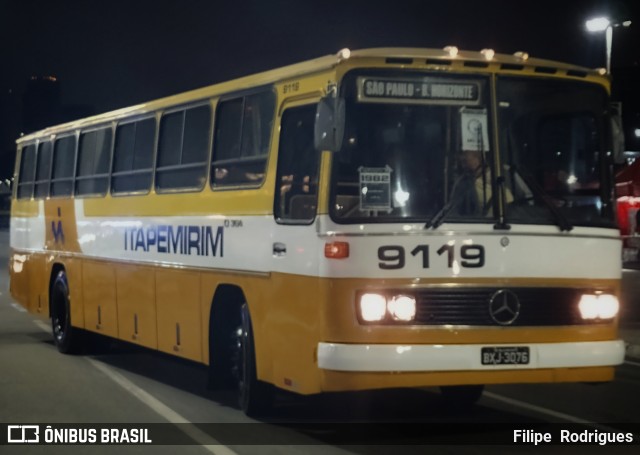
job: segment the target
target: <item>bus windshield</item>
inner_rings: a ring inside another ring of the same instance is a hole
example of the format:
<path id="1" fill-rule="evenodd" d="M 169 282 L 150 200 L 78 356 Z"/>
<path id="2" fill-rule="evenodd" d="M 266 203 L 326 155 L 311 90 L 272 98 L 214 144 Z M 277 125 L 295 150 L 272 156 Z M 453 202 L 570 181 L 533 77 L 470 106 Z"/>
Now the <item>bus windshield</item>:
<path id="1" fill-rule="evenodd" d="M 610 185 L 604 158 L 606 150 L 605 118 L 606 94 L 593 84 L 526 78 L 499 78 L 497 86 L 500 158 L 496 160 L 492 134 L 494 129 L 489 77 L 454 75 L 378 73 L 356 73 L 345 76 L 343 89 L 346 105 L 345 139 L 341 150 L 334 154 L 330 212 L 333 219 L 340 223 L 424 222 L 433 226 L 433 221 L 495 224 L 502 204 L 507 223 L 534 224 L 556 224 L 566 230 L 575 226 L 610 226 L 613 222 L 609 194 Z"/>
<path id="2" fill-rule="evenodd" d="M 594 84 L 557 80 L 504 77 L 498 79 L 497 90 L 500 144 L 507 185 L 513 195 L 513 203 L 507 205 L 507 217 L 510 222 L 519 223 L 545 224 L 553 221 L 553 212 L 548 208 L 555 208 L 558 215 L 573 225 L 594 226 L 611 226 L 613 222 L 611 191 L 611 180 L 606 157 L 609 150 L 606 140 L 606 94 L 603 88 Z"/>

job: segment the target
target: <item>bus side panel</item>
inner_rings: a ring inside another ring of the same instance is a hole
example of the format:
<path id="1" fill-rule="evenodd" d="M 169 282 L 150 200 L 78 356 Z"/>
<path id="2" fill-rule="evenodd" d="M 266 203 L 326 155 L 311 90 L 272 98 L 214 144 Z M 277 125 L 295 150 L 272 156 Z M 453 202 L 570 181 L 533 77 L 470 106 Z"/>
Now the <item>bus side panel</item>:
<path id="1" fill-rule="evenodd" d="M 31 254 L 27 265 L 29 271 L 28 306 L 28 310 L 33 313 L 41 314 L 45 317 L 49 317 L 48 306 L 48 288 L 49 278 L 46 274 L 46 270 L 45 255 L 41 254 Z"/>
<path id="2" fill-rule="evenodd" d="M 32 310 L 29 304 L 29 287 L 30 281 L 29 277 L 30 271 L 30 267 L 29 263 L 30 259 L 30 255 L 23 253 L 12 251 L 9 259 L 10 291 L 13 298 L 24 307 L 30 311 Z"/>
<path id="3" fill-rule="evenodd" d="M 172 269 L 170 270 L 156 270 L 156 276 L 157 328 L 158 350 L 190 359 L 199 362 L 203 362 L 200 311 L 200 278 L 199 273 Z"/>
<path id="4" fill-rule="evenodd" d="M 38 216 L 39 212 L 39 203 L 29 200 L 21 200 L 13 199 L 11 206 L 10 235 L 10 256 L 9 267 L 11 296 L 30 312 L 36 312 L 37 306 L 37 299 L 34 306 L 30 300 L 32 285 L 32 277 L 36 276 L 32 268 L 35 260 L 33 249 L 42 249 L 43 235 Z"/>
<path id="5" fill-rule="evenodd" d="M 57 262 L 63 263 L 68 281 L 71 316 L 71 323 L 74 327 L 85 328 L 84 307 L 83 300 L 82 260 L 77 258 L 65 258 Z M 47 287 L 45 297 L 43 300 L 43 305 L 46 305 L 48 301 L 48 281 L 51 274 L 52 264 L 47 264 L 46 271 L 43 275 L 47 281 L 46 285 Z"/>
<path id="6" fill-rule="evenodd" d="M 266 317 L 269 311 L 268 306 L 263 300 L 268 294 L 269 277 L 248 276 L 239 274 L 208 272 L 201 273 L 200 287 L 201 303 L 200 302 L 202 335 L 201 345 L 203 363 L 209 364 L 209 344 L 211 333 L 209 323 L 215 295 L 220 286 L 234 286 L 241 290 L 246 302 L 225 302 L 221 300 L 217 301 L 214 305 L 237 304 L 247 303 L 251 314 L 255 337 L 257 332 L 264 333 L 260 319 Z M 259 366 L 259 378 L 270 381 L 272 364 L 271 357 L 265 356 Z M 271 348 L 268 344 L 264 349 L 269 353 Z M 264 343 L 269 343 L 269 338 L 267 334 Z"/>
<path id="7" fill-rule="evenodd" d="M 316 353 L 321 324 L 319 306 L 322 299 L 318 278 L 278 273 L 273 273 L 269 276 L 250 276 L 209 273 L 203 273 L 201 286 L 202 294 L 201 312 L 203 336 L 202 342 L 203 362 L 209 363 L 208 343 L 209 339 L 209 319 L 213 297 L 219 284 L 232 285 L 241 289 L 249 308 L 254 335 L 257 375 L 259 379 L 284 389 L 305 394 L 320 392 L 320 373 L 317 368 Z"/>
<path id="8" fill-rule="evenodd" d="M 155 293 L 155 274 L 152 268 L 148 266 L 139 266 L 119 264 L 116 270 L 118 331 L 121 339 L 155 349 L 158 347 L 157 332 L 156 298 Z"/>
<path id="9" fill-rule="evenodd" d="M 317 345 L 320 340 L 320 331 L 322 324 L 320 307 L 324 297 L 324 290 L 318 278 L 290 274 L 272 273 L 271 280 L 262 282 L 255 296 L 247 296 L 250 302 L 259 303 L 251 306 L 252 316 L 254 323 L 258 377 L 281 388 L 304 394 L 320 392 L 320 375 L 317 366 Z M 272 372 L 268 365 L 272 363 Z"/>
<path id="10" fill-rule="evenodd" d="M 45 249 L 54 251 L 81 252 L 78 240 L 75 201 L 74 199 L 53 198 L 44 202 L 45 228 Z"/>
<path id="11" fill-rule="evenodd" d="M 217 282 L 210 274 L 202 273 L 200 279 L 200 319 L 201 323 L 200 328 L 202 334 L 201 341 L 202 363 L 210 366 L 209 349 L 209 326 L 211 310 Z"/>
<path id="12" fill-rule="evenodd" d="M 118 328 L 116 298 L 116 270 L 118 266 L 111 264 L 95 261 L 88 260 L 83 263 L 82 272 L 82 283 L 84 302 L 85 328 L 88 330 L 112 337 L 118 337 Z"/>
<path id="13" fill-rule="evenodd" d="M 278 380 L 278 377 L 274 375 L 274 361 L 279 358 L 279 352 L 275 345 L 276 333 L 277 328 L 272 326 L 271 320 L 275 317 L 278 297 L 272 294 L 271 280 L 251 277 L 238 280 L 237 285 L 242 288 L 250 314 L 253 332 L 257 375 L 258 379 L 282 387 L 282 380 Z"/>

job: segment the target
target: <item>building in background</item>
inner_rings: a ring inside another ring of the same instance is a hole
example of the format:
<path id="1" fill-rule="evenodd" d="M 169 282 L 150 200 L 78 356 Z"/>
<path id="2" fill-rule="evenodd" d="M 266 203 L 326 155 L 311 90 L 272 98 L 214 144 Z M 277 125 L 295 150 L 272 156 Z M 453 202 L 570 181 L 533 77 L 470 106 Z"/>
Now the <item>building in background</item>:
<path id="1" fill-rule="evenodd" d="M 95 109 L 92 105 L 78 104 L 68 105 L 63 102 L 61 86 L 59 79 L 51 75 L 30 77 L 22 87 L 14 88 L 0 88 L 0 182 L 13 178 L 15 154 L 15 142 L 21 135 L 26 134 L 54 125 L 95 114 Z"/>
<path id="2" fill-rule="evenodd" d="M 58 123 L 61 116 L 61 95 L 60 84 L 57 77 L 48 75 L 50 76 L 32 76 L 27 83 L 26 89 L 23 96 L 23 114 L 22 133 L 29 133 Z"/>
<path id="3" fill-rule="evenodd" d="M 21 130 L 22 118 L 22 105 L 18 91 L 13 88 L 2 88 L 0 91 L 0 183 L 13 176 L 13 171 L 15 156 L 15 140 L 19 137 Z"/>
<path id="4" fill-rule="evenodd" d="M 626 150 L 633 152 L 640 152 L 640 86 L 637 81 L 640 81 L 640 66 L 633 66 L 629 67 L 617 68 L 613 71 L 612 87 L 612 98 L 622 103 L 622 113 Z"/>

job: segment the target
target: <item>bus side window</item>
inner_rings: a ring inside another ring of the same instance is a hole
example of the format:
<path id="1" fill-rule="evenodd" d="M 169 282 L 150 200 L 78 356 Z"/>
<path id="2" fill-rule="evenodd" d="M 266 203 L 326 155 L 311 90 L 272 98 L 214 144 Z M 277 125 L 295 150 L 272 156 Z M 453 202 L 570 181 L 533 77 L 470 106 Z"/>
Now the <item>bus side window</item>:
<path id="1" fill-rule="evenodd" d="M 30 199 L 33 194 L 36 165 L 36 147 L 33 143 L 22 148 L 17 194 L 17 199 Z"/>
<path id="2" fill-rule="evenodd" d="M 53 196 L 70 196 L 73 192 L 74 164 L 75 166 L 76 141 L 75 136 L 66 136 L 56 140 L 54 145 L 50 195 Z"/>
<path id="3" fill-rule="evenodd" d="M 295 221 L 308 223 L 314 219 L 316 213 L 318 189 L 318 178 L 320 159 L 320 154 L 316 151 L 313 141 L 314 133 L 315 105 L 292 108 L 285 111 L 282 117 L 276 184 L 274 214 L 277 220 L 285 222 L 290 221 Z"/>
<path id="4" fill-rule="evenodd" d="M 46 198 L 49 194 L 49 190 L 51 167 L 52 144 L 49 140 L 45 142 L 41 142 L 38 146 L 37 160 L 36 175 L 34 191 L 34 198 Z"/>
<path id="5" fill-rule="evenodd" d="M 111 189 L 113 193 L 149 192 L 151 184 L 155 128 L 155 119 L 149 118 L 143 120 L 118 126 L 116 132 Z"/>
<path id="6" fill-rule="evenodd" d="M 103 196 L 107 193 L 108 185 L 109 169 L 111 150 L 111 144 L 112 132 L 110 128 L 103 128 L 105 129 L 95 130 L 81 134 L 79 144 L 78 159 L 76 181 L 76 195 L 87 196 L 85 195 Z"/>
<path id="7" fill-rule="evenodd" d="M 204 185 L 206 171 L 211 114 L 210 105 L 203 105 L 165 114 L 161 118 L 156 171 L 156 187 L 157 191 L 174 190 L 200 190 Z"/>
<path id="8" fill-rule="evenodd" d="M 270 141 L 275 105 L 275 97 L 273 92 L 269 91 L 223 101 L 219 103 L 217 110 L 211 174 L 211 187 L 240 186 L 259 186 L 264 179 Z"/>

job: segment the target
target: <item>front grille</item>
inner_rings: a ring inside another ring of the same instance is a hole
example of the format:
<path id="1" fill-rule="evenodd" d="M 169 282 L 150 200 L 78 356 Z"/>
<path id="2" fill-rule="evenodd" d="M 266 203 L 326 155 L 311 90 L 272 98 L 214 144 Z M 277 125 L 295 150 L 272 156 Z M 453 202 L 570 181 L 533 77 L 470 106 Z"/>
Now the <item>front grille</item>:
<path id="1" fill-rule="evenodd" d="M 409 293 L 405 291 L 396 292 L 415 295 L 417 306 L 416 318 L 413 324 L 430 325 L 462 325 L 485 326 L 501 326 L 490 316 L 489 303 L 492 296 L 501 289 L 507 289 L 518 297 L 520 304 L 520 310 L 518 316 L 507 326 L 560 326 L 564 325 L 593 324 L 593 320 L 585 321 L 579 316 L 578 303 L 581 295 L 593 290 L 566 288 L 428 288 Z"/>

